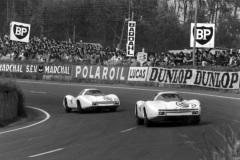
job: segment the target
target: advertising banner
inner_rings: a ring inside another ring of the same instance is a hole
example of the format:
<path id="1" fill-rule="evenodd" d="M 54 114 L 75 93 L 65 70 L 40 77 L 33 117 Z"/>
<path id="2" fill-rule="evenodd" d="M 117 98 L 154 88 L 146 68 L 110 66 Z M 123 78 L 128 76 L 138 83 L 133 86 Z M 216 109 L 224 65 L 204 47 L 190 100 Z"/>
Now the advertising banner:
<path id="1" fill-rule="evenodd" d="M 229 89 L 239 89 L 239 86 L 240 72 L 228 72 L 210 71 L 191 69 L 172 69 L 157 67 L 149 67 L 147 79 L 147 81 L 152 82 L 156 82 L 170 84 L 192 85 L 193 85 L 212 88 Z"/>
<path id="2" fill-rule="evenodd" d="M 17 22 L 12 21 L 10 24 L 10 40 L 24 42 L 28 43 L 29 42 L 30 30 L 31 25 L 29 24 Z"/>
<path id="3" fill-rule="evenodd" d="M 70 66 L 64 65 L 45 65 L 44 68 L 44 74 L 59 75 L 71 75 L 71 68 L 73 68 L 69 65 Z"/>
<path id="4" fill-rule="evenodd" d="M 128 21 L 128 35 L 126 48 L 126 52 L 128 57 L 132 57 L 134 56 L 135 44 L 135 38 L 136 22 L 134 21 Z"/>
<path id="5" fill-rule="evenodd" d="M 197 23 L 196 34 L 196 47 L 199 48 L 214 48 L 215 43 L 215 24 L 203 23 Z M 195 23 L 191 23 L 191 27 L 190 34 L 191 35 L 190 40 L 190 47 L 193 47 L 194 45 L 194 38 L 195 32 L 194 34 Z"/>
<path id="6" fill-rule="evenodd" d="M 21 64 L 0 64 L 0 72 L 4 72 L 19 73 L 23 73 L 25 70 L 25 66 L 24 66 Z"/>
<path id="7" fill-rule="evenodd" d="M 148 69 L 148 67 L 131 67 L 129 68 L 128 77 L 128 81 L 146 81 Z"/>
<path id="8" fill-rule="evenodd" d="M 0 64 L 0 72 L 4 72 L 19 73 L 39 73 L 53 75 L 71 75 L 71 66 L 54 65 L 50 65 L 34 64 L 14 64 L 8 63 L 10 64 Z"/>
<path id="9" fill-rule="evenodd" d="M 125 81 L 127 80 L 129 67 L 125 67 L 109 66 L 73 66 L 73 78 L 86 79 L 90 79 L 107 80 L 116 80 Z"/>
<path id="10" fill-rule="evenodd" d="M 147 60 L 148 54 L 144 52 L 138 52 L 137 57 L 137 61 L 140 62 L 140 66 L 142 66 L 144 62 L 148 61 Z"/>

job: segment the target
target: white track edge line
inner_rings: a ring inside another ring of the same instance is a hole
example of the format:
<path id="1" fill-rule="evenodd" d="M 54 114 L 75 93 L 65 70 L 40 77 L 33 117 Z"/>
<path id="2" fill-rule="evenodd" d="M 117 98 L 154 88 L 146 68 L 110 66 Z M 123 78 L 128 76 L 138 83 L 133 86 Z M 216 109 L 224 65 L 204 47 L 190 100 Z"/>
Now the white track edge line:
<path id="1" fill-rule="evenodd" d="M 31 83 L 44 84 L 53 85 L 51 84 L 55 85 L 59 85 L 72 86 L 84 86 L 89 87 L 96 86 L 102 88 L 107 88 L 105 87 L 109 88 L 124 89 L 133 90 L 148 91 L 165 91 L 167 90 L 163 90 L 159 89 L 161 90 L 152 89 L 136 88 L 119 87 L 104 86 L 94 85 L 87 85 L 75 84 L 71 84 L 55 83 L 40 82 L 24 81 L 18 81 L 16 82 Z M 176 91 L 179 93 L 191 94 L 196 95 L 208 96 L 222 98 L 237 100 L 240 100 L 240 98 L 230 97 L 222 96 L 214 95 L 199 93 L 186 92 L 180 91 Z"/>
<path id="2" fill-rule="evenodd" d="M 27 106 L 26 107 L 41 111 L 42 112 L 46 115 L 46 118 L 41 121 L 38 122 L 24 127 L 18 128 L 11 130 L 0 132 L 0 134 L 3 134 L 15 131 L 24 129 L 37 125 L 46 121 L 50 118 L 50 114 L 43 110 L 35 107 Z"/>
<path id="3" fill-rule="evenodd" d="M 138 127 L 134 127 L 121 131 L 122 133 L 130 131 L 137 128 Z"/>
<path id="4" fill-rule="evenodd" d="M 29 158 L 37 157 L 40 156 L 44 155 L 55 152 L 59 151 L 64 149 L 65 148 L 60 148 L 58 149 L 57 149 L 45 152 L 42 153 L 29 156 Z"/>
<path id="5" fill-rule="evenodd" d="M 42 92 L 34 91 L 28 91 L 32 93 L 42 94 L 46 94 L 46 92 Z"/>

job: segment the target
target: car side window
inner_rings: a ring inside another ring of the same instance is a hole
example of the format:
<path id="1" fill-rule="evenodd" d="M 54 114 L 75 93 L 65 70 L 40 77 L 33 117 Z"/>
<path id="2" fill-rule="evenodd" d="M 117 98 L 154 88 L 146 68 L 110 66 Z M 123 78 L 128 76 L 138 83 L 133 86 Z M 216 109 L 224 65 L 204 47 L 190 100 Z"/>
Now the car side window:
<path id="1" fill-rule="evenodd" d="M 84 95 L 92 95 L 92 93 L 90 91 L 86 91 Z"/>
<path id="2" fill-rule="evenodd" d="M 78 94 L 79 96 L 83 94 L 85 90 L 83 90 Z"/>
<path id="3" fill-rule="evenodd" d="M 157 95 L 159 96 L 156 96 L 155 101 L 160 100 L 164 100 L 164 99 L 161 95 Z"/>

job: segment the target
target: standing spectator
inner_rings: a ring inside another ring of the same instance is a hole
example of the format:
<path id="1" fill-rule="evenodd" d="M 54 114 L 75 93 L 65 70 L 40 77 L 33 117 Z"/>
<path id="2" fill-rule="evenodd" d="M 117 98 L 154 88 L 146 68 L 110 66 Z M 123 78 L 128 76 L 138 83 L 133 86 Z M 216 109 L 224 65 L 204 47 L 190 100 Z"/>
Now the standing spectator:
<path id="1" fill-rule="evenodd" d="M 235 67 L 239 64 L 236 63 L 238 63 L 237 58 L 235 53 L 234 52 L 230 58 L 229 65 L 229 66 L 234 67 Z"/>

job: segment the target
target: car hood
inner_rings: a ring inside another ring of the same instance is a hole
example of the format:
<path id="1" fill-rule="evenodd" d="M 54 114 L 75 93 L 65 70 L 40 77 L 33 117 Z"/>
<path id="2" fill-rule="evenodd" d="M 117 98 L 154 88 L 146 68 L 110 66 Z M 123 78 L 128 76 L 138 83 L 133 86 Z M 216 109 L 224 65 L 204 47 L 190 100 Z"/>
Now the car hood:
<path id="1" fill-rule="evenodd" d="M 169 109 L 167 110 L 176 109 L 191 109 L 195 107 L 191 104 L 189 104 L 186 100 L 185 102 L 175 101 L 168 102 L 164 101 L 148 101 L 145 103 L 149 106 L 151 106 L 158 109 Z"/>

